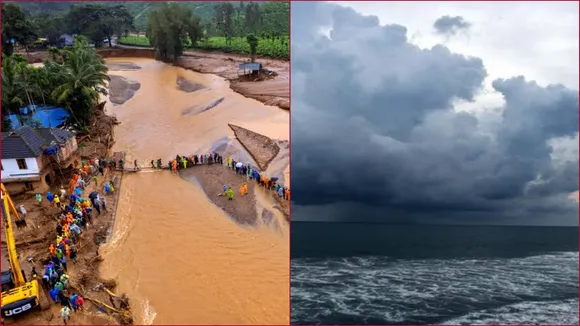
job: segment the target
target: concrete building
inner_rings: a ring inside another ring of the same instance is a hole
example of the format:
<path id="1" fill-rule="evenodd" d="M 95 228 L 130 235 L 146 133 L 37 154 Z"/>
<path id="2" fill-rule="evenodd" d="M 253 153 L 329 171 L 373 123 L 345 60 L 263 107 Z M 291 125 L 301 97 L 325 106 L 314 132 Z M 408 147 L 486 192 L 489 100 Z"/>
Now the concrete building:
<path id="1" fill-rule="evenodd" d="M 33 129 L 27 125 L 15 131 L 2 133 L 1 181 L 11 193 L 16 194 L 29 191 L 34 192 L 45 192 L 52 186 L 59 169 L 66 169 L 77 168 L 80 164 L 80 158 L 77 152 L 78 146 L 75 134 L 66 130 L 53 128 L 43 128 Z"/>

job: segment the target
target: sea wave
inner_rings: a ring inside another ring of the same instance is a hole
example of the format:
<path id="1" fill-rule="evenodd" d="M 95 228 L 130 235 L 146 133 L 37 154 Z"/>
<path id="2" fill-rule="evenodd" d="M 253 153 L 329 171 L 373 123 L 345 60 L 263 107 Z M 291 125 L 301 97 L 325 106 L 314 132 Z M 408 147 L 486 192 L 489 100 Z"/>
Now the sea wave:
<path id="1" fill-rule="evenodd" d="M 384 257 L 356 257 L 337 259 L 325 259 L 303 258 L 292 260 L 292 323 L 329 324 L 352 324 L 356 323 L 389 324 L 411 323 L 430 324 L 451 323 L 474 323 L 478 324 L 497 323 L 573 323 L 578 324 L 578 252 L 566 252 L 519 258 L 471 259 L 441 259 L 403 260 Z"/>
<path id="2" fill-rule="evenodd" d="M 455 325 L 460 324 L 516 324 L 520 325 L 527 324 L 552 324 L 567 325 L 578 324 L 578 314 L 579 304 L 578 299 L 565 300 L 550 302 L 541 301 L 537 302 L 527 302 L 504 306 L 499 308 L 485 310 L 477 312 L 473 312 L 463 316 L 445 321 L 443 324 Z"/>

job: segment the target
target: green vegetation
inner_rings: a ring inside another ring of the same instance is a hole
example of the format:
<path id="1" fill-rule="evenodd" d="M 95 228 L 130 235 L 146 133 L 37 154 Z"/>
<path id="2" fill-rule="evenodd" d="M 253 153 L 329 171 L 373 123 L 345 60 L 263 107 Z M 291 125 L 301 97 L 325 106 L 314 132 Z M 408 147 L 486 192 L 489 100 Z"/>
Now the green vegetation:
<path id="1" fill-rule="evenodd" d="M 201 20 L 185 6 L 173 4 L 151 11 L 147 31 L 147 39 L 140 37 L 131 37 L 121 38 L 120 42 L 124 44 L 141 46 L 149 44 L 156 49 L 157 53 L 168 51 L 169 44 L 176 47 L 174 52 L 178 57 L 186 47 L 250 54 L 254 61 L 256 55 L 289 59 L 289 44 L 287 34 L 282 34 L 282 30 L 287 30 L 288 20 L 288 3 L 278 2 L 265 3 L 261 4 L 240 2 L 237 7 L 230 2 L 225 2 L 214 5 L 214 17 L 211 22 L 203 24 Z M 194 29 L 189 22 L 192 19 L 196 21 Z M 189 30 L 189 39 L 185 34 L 185 30 Z M 151 38 L 156 35 L 164 36 Z M 194 31 L 195 37 L 190 34 Z M 167 32 L 171 29 L 175 32 Z M 165 28 L 170 25 L 174 27 Z"/>
<path id="2" fill-rule="evenodd" d="M 166 60 L 170 59 L 174 61 L 182 54 L 184 48 L 188 43 L 195 44 L 200 37 L 202 32 L 201 25 L 198 17 L 192 14 L 190 9 L 175 4 L 171 4 L 160 9 L 150 13 L 147 34 L 149 41 L 156 50 L 156 57 L 162 60 Z"/>
<path id="3" fill-rule="evenodd" d="M 112 6 L 121 5 L 125 7 L 133 18 L 134 25 L 137 31 L 143 32 L 146 31 L 149 13 L 154 10 L 162 7 L 167 3 L 163 2 L 148 2 L 126 1 L 80 1 L 78 2 L 17 2 L 19 6 L 32 17 L 45 15 L 54 16 L 64 16 L 73 6 L 84 5 L 91 5 Z M 181 4 L 186 7 L 195 12 L 204 22 L 209 21 L 213 18 L 213 6 L 221 2 L 214 2 L 198 1 L 196 2 L 182 2 Z"/>
<path id="4" fill-rule="evenodd" d="M 25 15 L 18 6 L 10 3 L 7 4 L 2 4 L 1 12 L 2 14 L 2 40 L 4 41 L 3 52 L 9 55 L 13 53 L 14 46 L 9 40 L 14 40 L 16 43 L 27 44 L 34 40 L 33 26 L 27 19 Z"/>
<path id="5" fill-rule="evenodd" d="M 229 49 L 228 49 L 225 37 L 212 37 L 199 40 L 193 48 L 205 50 L 212 50 L 245 54 L 251 54 L 251 48 L 247 38 L 232 38 Z M 288 37 L 286 37 L 281 40 L 265 39 L 260 39 L 257 48 L 256 54 L 260 56 L 283 59 L 289 59 Z M 125 37 L 121 37 L 120 44 L 148 47 L 151 46 L 150 42 L 146 36 L 127 36 Z M 186 48 L 191 47 L 190 42 L 188 40 Z"/>
<path id="6" fill-rule="evenodd" d="M 110 46 L 112 35 L 120 35 L 134 30 L 133 18 L 123 5 L 99 5 L 91 4 L 79 6 L 72 6 L 66 14 L 52 15 L 39 13 L 36 17 L 23 12 L 18 3 L 2 3 L 2 28 L 3 32 L 2 39 L 7 40 L 14 39 L 16 43 L 27 48 L 38 46 L 57 45 L 61 35 L 67 33 L 84 35 L 93 41 L 97 47 L 102 46 L 104 38 L 108 40 Z M 4 53 L 10 55 L 13 51 L 13 45 L 10 44 L 2 49 Z"/>
<path id="7" fill-rule="evenodd" d="M 255 62 L 256 55 L 259 42 L 258 38 L 253 34 L 249 34 L 246 38 L 248 44 L 250 48 L 250 50 L 251 62 Z"/>
<path id="8" fill-rule="evenodd" d="M 230 2 L 129 2 L 109 1 L 111 2 L 7 2 L 2 4 L 3 16 L 3 39 L 15 39 L 16 43 L 27 48 L 53 46 L 58 45 L 59 37 L 63 34 L 82 34 L 95 43 L 97 47 L 103 46 L 103 39 L 111 40 L 113 35 L 121 36 L 121 42 L 130 45 L 144 46 L 149 40 L 129 35 L 135 32 L 147 31 L 149 35 L 173 33 L 156 31 L 151 17 L 174 24 L 173 30 L 180 29 L 178 38 L 184 49 L 190 47 L 212 50 L 250 54 L 250 47 L 247 41 L 247 35 L 252 34 L 259 40 L 255 55 L 289 59 L 289 3 L 280 1 L 254 3 L 241 1 L 238 3 Z M 196 21 L 196 41 L 193 46 L 189 37 L 183 37 L 182 27 L 178 24 L 183 18 L 182 12 L 191 13 L 191 19 Z M 4 53 L 12 53 L 12 44 L 4 47 Z M 166 10 L 174 10 L 166 15 L 155 16 Z M 166 42 L 178 43 L 173 38 Z"/>
<path id="9" fill-rule="evenodd" d="M 103 60 L 83 37 L 78 37 L 74 46 L 62 50 L 50 49 L 54 59 L 45 61 L 44 67 L 38 68 L 28 65 L 24 57 L 18 54 L 10 55 L 3 55 L 2 66 L 2 130 L 10 130 L 10 124 L 7 118 L 9 114 L 18 112 L 19 108 L 31 104 L 53 105 L 67 108 L 71 114 L 70 122 L 78 128 L 84 128 L 88 123 L 92 115 L 94 106 L 98 103 L 99 94 L 106 94 L 107 68 Z"/>
<path id="10" fill-rule="evenodd" d="M 113 35 L 119 35 L 134 30 L 133 22 L 133 18 L 124 6 L 120 5 L 110 6 L 96 5 L 90 4 L 81 6 L 72 6 L 65 18 L 68 23 L 69 30 L 74 34 L 82 34 L 94 41 L 97 47 L 102 46 L 104 39 L 107 39 L 110 47 Z"/>
<path id="11" fill-rule="evenodd" d="M 145 36 L 124 36 L 120 38 L 119 43 L 121 44 L 132 45 L 137 46 L 150 47 L 151 45 L 148 38 Z"/>

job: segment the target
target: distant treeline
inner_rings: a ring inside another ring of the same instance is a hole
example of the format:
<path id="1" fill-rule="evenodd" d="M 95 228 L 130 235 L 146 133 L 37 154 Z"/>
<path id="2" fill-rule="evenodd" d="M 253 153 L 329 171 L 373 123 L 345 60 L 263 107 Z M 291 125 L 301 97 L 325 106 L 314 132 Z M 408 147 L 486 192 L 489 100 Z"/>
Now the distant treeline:
<path id="1" fill-rule="evenodd" d="M 2 3 L 3 31 L 3 39 L 12 39 L 17 43 L 26 47 L 57 45 L 62 34 L 80 34 L 85 36 L 100 48 L 107 40 L 110 46 L 112 35 L 122 36 L 124 43 L 138 45 L 151 42 L 151 37 L 145 40 L 132 37 L 132 33 L 146 31 L 151 36 L 157 21 L 184 22 L 184 26 L 177 26 L 183 47 L 195 47 L 245 53 L 251 52 L 247 46 L 241 46 L 239 42 L 251 35 L 259 40 L 263 40 L 257 51 L 259 55 L 281 58 L 289 58 L 289 2 L 253 2 L 184 2 L 180 3 L 148 2 L 8 2 Z M 3 52 L 10 54 L 13 50 L 11 44 Z M 190 37 L 189 33 L 194 33 L 194 39 Z M 182 20 L 188 15 L 187 21 Z M 167 14 L 159 15 L 162 11 Z"/>

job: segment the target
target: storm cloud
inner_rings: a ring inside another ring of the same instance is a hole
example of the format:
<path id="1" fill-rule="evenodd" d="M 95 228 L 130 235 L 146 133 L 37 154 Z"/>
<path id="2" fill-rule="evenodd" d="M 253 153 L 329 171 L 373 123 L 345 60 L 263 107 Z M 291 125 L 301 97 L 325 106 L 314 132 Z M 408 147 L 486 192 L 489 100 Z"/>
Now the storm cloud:
<path id="1" fill-rule="evenodd" d="M 463 17 L 459 16 L 453 16 L 445 16 L 441 17 L 434 22 L 433 26 L 436 32 L 436 33 L 449 36 L 454 35 L 460 30 L 464 30 L 469 29 L 470 25 L 471 24 L 465 21 Z"/>
<path id="2" fill-rule="evenodd" d="M 578 150 L 576 144 L 566 159 L 554 158 L 554 139 L 570 144 L 578 132 L 578 93 L 561 85 L 542 86 L 521 76 L 493 81 L 493 88 L 504 96 L 505 105 L 478 115 L 453 109 L 458 100 L 471 101 L 482 88 L 487 74 L 483 60 L 453 53 L 440 44 L 423 50 L 408 41 L 406 27 L 398 25 L 380 25 L 377 17 L 360 15 L 352 9 L 322 2 L 298 2 L 292 4 L 292 220 L 356 220 L 458 223 L 577 225 L 578 204 L 569 198 L 571 192 L 578 190 Z"/>

